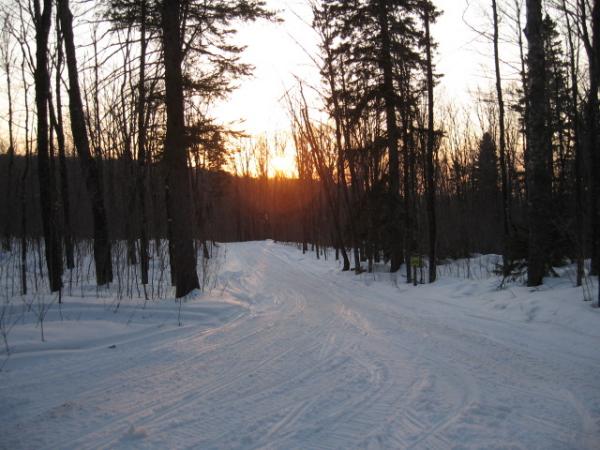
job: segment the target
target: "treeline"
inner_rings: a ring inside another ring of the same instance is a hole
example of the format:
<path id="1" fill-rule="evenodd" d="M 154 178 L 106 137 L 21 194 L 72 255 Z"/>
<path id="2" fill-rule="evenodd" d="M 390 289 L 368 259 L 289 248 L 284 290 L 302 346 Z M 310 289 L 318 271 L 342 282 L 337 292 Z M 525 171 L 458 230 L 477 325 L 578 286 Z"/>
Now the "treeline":
<path id="1" fill-rule="evenodd" d="M 310 190 L 294 178 L 275 177 L 271 178 L 237 175 L 222 170 L 218 171 L 190 167 L 188 176 L 191 180 L 192 214 L 189 220 L 193 225 L 193 239 L 202 243 L 209 241 L 224 242 L 273 239 L 284 242 L 301 242 L 303 238 L 300 223 L 302 211 L 309 206 L 313 212 L 308 241 L 312 245 L 330 245 L 328 233 L 321 234 L 321 228 L 327 228 L 327 219 L 319 197 L 320 188 L 317 180 L 312 181 Z M 37 164 L 35 160 L 27 162 L 25 156 L 16 155 L 12 162 L 12 170 L 16 173 L 24 173 L 27 163 L 30 167 L 24 183 L 15 177 L 10 188 L 14 196 L 0 198 L 0 207 L 3 211 L 10 210 L 13 214 L 0 216 L 0 229 L 14 240 L 23 237 L 33 239 L 43 236 L 39 196 L 39 184 L 36 176 Z M 106 200 L 106 213 L 109 225 L 109 241 L 128 241 L 130 245 L 129 260 L 134 263 L 138 262 L 139 238 L 134 230 L 141 228 L 141 217 L 131 210 L 131 200 L 128 196 L 127 186 L 130 178 L 129 167 L 123 160 L 102 160 L 100 165 L 104 176 L 103 196 Z M 70 215 L 68 219 L 72 240 L 79 241 L 93 239 L 93 219 L 92 212 L 85 190 L 85 180 L 79 163 L 76 158 L 68 156 L 66 160 L 67 181 L 71 189 L 69 193 Z M 168 237 L 167 217 L 164 213 L 166 207 L 164 190 L 158 189 L 164 182 L 160 164 L 149 165 L 147 178 L 149 189 L 145 190 L 145 202 L 147 209 L 146 227 L 149 238 L 161 240 Z M 8 157 L 0 154 L 0 178 L 5 179 L 8 169 Z M 25 200 L 25 218 L 19 204 L 22 196 Z M 58 229 L 65 229 L 65 219 L 59 218 Z M 308 190 L 312 192 L 302 205 L 303 198 Z"/>
<path id="2" fill-rule="evenodd" d="M 333 246 L 345 270 L 372 270 L 376 261 L 388 262 L 391 271 L 403 270 L 411 283 L 413 266 L 427 262 L 429 282 L 435 282 L 439 258 L 468 256 L 476 251 L 502 254 L 500 273 L 506 278 L 525 272 L 529 286 L 540 285 L 553 266 L 570 260 L 577 262 L 577 285 L 586 274 L 584 260 L 591 257 L 591 273 L 598 274 L 600 266 L 600 172 L 598 89 L 600 81 L 600 8 L 597 0 L 480 0 L 480 4 L 489 14 L 489 29 L 479 31 L 488 41 L 495 74 L 493 86 L 464 111 L 436 98 L 436 39 L 431 29 L 441 13 L 432 0 L 324 0 L 312 3 L 313 27 L 321 43 L 313 60 L 320 70 L 321 84 L 302 82 L 286 95 L 291 123 L 290 139 L 296 151 L 297 179 L 270 178 L 269 157 L 281 150 L 279 143 L 252 142 L 220 125 L 207 113 L 215 99 L 223 99 L 252 68 L 239 60 L 243 48 L 230 40 L 240 22 L 276 19 L 262 1 L 114 0 L 73 16 L 68 0 L 12 0 L 2 7 L 3 22 L 0 52 L 8 103 L 8 135 L 0 166 L 3 176 L 2 230 L 5 249 L 18 237 L 24 262 L 28 236 L 43 235 L 51 290 L 60 290 L 62 271 L 72 267 L 73 240 L 92 237 L 98 285 L 112 282 L 111 241 L 126 239 L 130 264 L 139 264 L 142 283 L 147 283 L 150 239 L 167 239 L 173 284 L 179 298 L 198 286 L 195 241 L 270 239 L 301 242 L 303 249 Z M 507 83 L 500 43 L 509 28 L 518 54 L 518 80 Z M 90 38 L 78 46 L 73 19 L 90 27 Z M 26 273 L 22 270 L 22 292 L 26 291 Z"/>
<path id="3" fill-rule="evenodd" d="M 313 26 L 320 39 L 320 53 L 315 59 L 322 73 L 321 94 L 327 118 L 321 118 L 307 99 L 307 85 L 301 83 L 296 94 L 288 95 L 301 178 L 310 179 L 317 175 L 324 186 L 333 230 L 333 242 L 342 250 L 345 269 L 364 270 L 362 263 L 383 256 L 396 272 L 404 262 L 407 281 L 411 280 L 411 264 L 421 264 L 420 257 L 427 255 L 430 283 L 436 280 L 436 262 L 441 255 L 466 256 L 474 252 L 496 251 L 504 256 L 500 272 L 507 278 L 525 270 L 528 286 L 540 285 L 556 264 L 577 261 L 577 285 L 583 281 L 585 258 L 591 258 L 591 274 L 598 274 L 600 258 L 599 233 L 600 164 L 598 98 L 600 47 L 600 7 L 597 1 L 491 1 L 479 3 L 490 14 L 490 29 L 480 31 L 488 40 L 495 68 L 495 87 L 465 114 L 448 105 L 435 104 L 434 89 L 438 78 L 433 64 L 436 44 L 430 28 L 440 13 L 432 1 L 323 0 L 313 7 Z M 515 45 L 519 50 L 520 83 L 505 83 L 500 47 L 500 25 L 511 23 Z M 470 118 L 474 113 L 478 115 L 479 133 Z"/>
<path id="4" fill-rule="evenodd" d="M 13 199 L 14 176 L 20 180 L 20 203 L 6 202 L 3 214 L 10 218 L 20 208 L 20 230 L 29 230 L 26 181 L 32 169 L 37 179 L 39 208 L 50 291 L 61 291 L 63 270 L 73 268 L 74 212 L 70 203 L 73 187 L 69 185 L 67 150 L 74 147 L 91 217 L 95 270 L 98 286 L 112 282 L 111 225 L 107 212 L 111 198 L 106 196 L 104 187 L 115 188 L 106 177 L 104 160 L 120 160 L 120 167 L 126 167 L 127 179 L 118 187 L 127 202 L 126 235 L 130 242 L 130 262 L 139 261 L 142 284 L 148 284 L 150 221 L 146 192 L 160 193 L 165 197 L 161 214 L 165 215 L 172 281 L 178 298 L 199 287 L 193 238 L 196 224 L 191 194 L 192 184 L 187 166 L 201 163 L 210 168 L 219 168 L 223 163 L 223 129 L 202 113 L 210 102 L 231 92 L 233 81 L 250 73 L 251 67 L 238 61 L 243 48 L 232 43 L 229 38 L 235 31 L 231 24 L 273 17 L 261 1 L 192 1 L 114 0 L 92 4 L 86 2 L 76 5 L 89 9 L 79 12 L 79 19 L 90 25 L 91 37 L 82 49 L 75 40 L 88 35 L 74 32 L 74 18 L 69 0 L 15 0 L 3 3 L 1 53 L 7 88 L 8 120 L 7 168 L 4 188 L 8 198 Z M 26 294 L 26 233 L 21 233 L 21 291 Z M 161 167 L 160 185 L 150 186 L 150 171 L 157 161 Z M 5 249 L 11 244 L 10 221 L 6 220 L 3 241 Z M 16 173 L 15 162 L 18 154 L 26 154 L 22 171 Z M 16 75 L 20 78 L 22 101 L 14 97 Z M 16 114 L 15 104 L 24 107 L 24 114 Z"/>

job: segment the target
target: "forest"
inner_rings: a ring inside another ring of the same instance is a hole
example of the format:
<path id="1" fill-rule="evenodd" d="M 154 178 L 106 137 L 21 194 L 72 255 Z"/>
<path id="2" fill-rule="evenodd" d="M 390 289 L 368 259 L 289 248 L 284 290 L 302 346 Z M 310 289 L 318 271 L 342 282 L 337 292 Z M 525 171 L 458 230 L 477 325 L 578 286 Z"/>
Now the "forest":
<path id="1" fill-rule="evenodd" d="M 39 252 L 51 292 L 61 291 L 64 272 L 74 268 L 77 244 L 92 242 L 97 285 L 112 283 L 115 242 L 125 242 L 127 264 L 138 267 L 141 283 L 146 285 L 152 252 L 161 240 L 167 240 L 172 284 L 180 298 L 199 286 L 196 260 L 210 257 L 210 243 L 269 239 L 298 243 L 303 251 L 333 248 L 343 271 L 368 272 L 384 262 L 391 272 L 403 271 L 407 283 L 415 282 L 415 266 L 428 272 L 420 281 L 435 282 L 439 261 L 493 253 L 503 256 L 497 270 L 503 279 L 524 279 L 528 286 L 538 286 L 561 265 L 576 263 L 576 285 L 600 273 L 600 118 L 598 96 L 600 77 L 600 8 L 596 0 L 493 0 L 481 3 L 489 18 L 489 29 L 478 30 L 493 55 L 495 72 L 488 91 L 481 91 L 468 109 L 449 104 L 434 94 L 442 74 L 436 70 L 437 42 L 445 37 L 430 32 L 442 11 L 432 0 L 325 0 L 312 2 L 311 28 L 319 40 L 318 52 L 310 56 L 321 77 L 318 83 L 301 79 L 285 95 L 290 127 L 280 135 L 253 136 L 223 124 L 208 111 L 215 100 L 226 98 L 253 68 L 241 59 L 244 47 L 231 39 L 242 22 L 281 20 L 263 1 L 193 1 L 113 0 L 106 2 L 55 0 L 9 0 L 2 5 L 1 46 L 3 124 L 0 148 L 2 249 L 20 254 L 19 287 L 24 295 L 28 289 L 26 262 L 28 252 Z M 509 29 L 520 57 L 519 80 L 505 78 L 500 28 Z M 274 171 L 271 161 L 288 145 L 296 154 L 293 174 Z"/>
<path id="2" fill-rule="evenodd" d="M 434 449 L 600 449 L 600 196 L 600 0 L 0 0 L 0 449 Z"/>

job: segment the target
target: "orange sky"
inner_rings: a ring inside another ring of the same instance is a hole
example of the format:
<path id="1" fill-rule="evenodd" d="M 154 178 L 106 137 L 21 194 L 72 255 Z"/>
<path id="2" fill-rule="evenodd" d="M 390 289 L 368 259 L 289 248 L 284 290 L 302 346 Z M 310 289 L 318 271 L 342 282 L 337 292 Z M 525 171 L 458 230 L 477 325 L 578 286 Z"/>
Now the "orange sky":
<path id="1" fill-rule="evenodd" d="M 253 135 L 273 135 L 289 129 L 289 120 L 283 96 L 286 90 L 296 86 L 296 76 L 310 84 L 319 85 L 319 73 L 309 55 L 317 54 L 317 38 L 310 26 L 311 14 L 308 0 L 266 0 L 269 8 L 280 11 L 281 23 L 260 22 L 241 26 L 236 41 L 248 45 L 243 60 L 255 66 L 254 76 L 239 83 L 239 87 L 228 99 L 213 106 L 209 112 L 220 122 L 231 123 L 235 128 Z M 478 29 L 490 29 L 489 11 L 491 0 L 433 0 L 444 13 L 439 19 L 432 31 L 439 46 L 436 58 L 437 70 L 443 77 L 436 89 L 436 97 L 442 102 L 456 102 L 466 105 L 473 104 L 472 92 L 479 88 L 490 89 L 492 85 L 492 45 L 468 27 L 464 19 Z M 6 90 L 3 72 L 0 88 L 0 133 L 6 134 L 7 125 Z M 77 15 L 76 22 L 81 46 L 89 36 L 89 26 Z M 514 59 L 515 46 L 508 44 L 500 48 L 505 59 Z M 514 32 L 509 22 L 505 21 L 500 30 L 507 38 L 513 38 Z M 293 155 L 290 149 L 278 163 L 281 167 L 292 164 Z M 19 95 L 15 95 L 16 122 L 23 113 L 23 107 L 19 100 Z M 514 70 L 505 65 L 503 69 L 505 75 L 514 75 Z M 13 74 L 15 84 L 20 85 L 16 67 Z"/>

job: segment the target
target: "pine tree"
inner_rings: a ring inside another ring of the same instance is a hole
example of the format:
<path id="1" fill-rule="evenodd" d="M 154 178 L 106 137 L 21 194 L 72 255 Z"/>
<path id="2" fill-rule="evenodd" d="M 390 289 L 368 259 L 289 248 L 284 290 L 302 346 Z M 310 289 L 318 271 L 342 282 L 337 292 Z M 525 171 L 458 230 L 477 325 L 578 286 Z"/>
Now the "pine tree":
<path id="1" fill-rule="evenodd" d="M 570 217 L 572 212 L 569 207 L 574 190 L 573 182 L 574 178 L 572 169 L 574 155 L 570 146 L 569 137 L 570 129 L 575 125 L 570 121 L 571 99 L 567 78 L 568 68 L 556 22 L 547 14 L 543 22 L 543 28 L 546 65 L 546 97 L 548 101 L 548 131 L 550 135 L 551 155 L 551 173 L 553 178 L 552 191 L 552 202 L 556 207 L 551 215 L 551 221 L 548 225 L 549 231 L 552 235 L 553 244 L 551 248 L 550 263 L 554 264 L 559 263 L 567 254 L 573 254 L 569 229 Z"/>
<path id="2" fill-rule="evenodd" d="M 475 180 L 479 194 L 488 201 L 494 203 L 497 201 L 498 187 L 498 161 L 496 145 L 491 134 L 487 131 L 482 137 L 479 145 L 477 159 L 477 164 L 475 168 Z"/>
<path id="3" fill-rule="evenodd" d="M 526 166 L 528 186 L 529 251 L 528 260 L 528 286 L 536 286 L 542 284 L 549 260 L 550 238 L 548 231 L 550 222 L 552 203 L 552 156 L 550 139 L 548 113 L 549 109 L 548 100 L 546 96 L 546 65 L 541 0 L 527 0 L 527 22 L 525 33 L 529 44 L 527 65 L 528 69 L 528 89 L 527 94 L 528 110 L 536 112 L 528 115 L 528 141 L 529 145 Z"/>
<path id="4" fill-rule="evenodd" d="M 371 142 L 374 147 L 384 143 L 387 153 L 385 233 L 391 264 L 391 271 L 397 271 L 403 260 L 403 243 L 402 220 L 407 211 L 403 211 L 400 187 L 400 142 L 403 137 L 403 131 L 411 128 L 408 122 L 414 115 L 416 97 L 409 94 L 423 88 L 416 86 L 415 75 L 420 73 L 425 77 L 426 68 L 425 47 L 427 41 L 424 27 L 419 27 L 425 11 L 430 23 L 434 22 L 438 14 L 431 1 L 425 0 L 363 0 L 359 1 L 337 0 L 324 0 L 324 7 L 329 9 L 335 36 L 333 52 L 346 62 L 344 82 L 347 94 L 347 113 L 350 117 L 350 123 L 355 124 L 361 119 L 378 121 L 376 128 L 379 134 Z M 410 158 L 404 154 L 405 162 Z M 408 151 L 406 144 L 402 150 Z M 408 90 L 402 86 L 411 86 Z"/>
<path id="5" fill-rule="evenodd" d="M 476 195 L 475 204 L 480 221 L 482 240 L 479 244 L 478 250 L 485 253 L 497 251 L 498 235 L 500 231 L 498 227 L 499 195 L 499 175 L 498 171 L 499 165 L 496 145 L 491 134 L 487 131 L 482 137 L 478 149 L 476 165 L 474 168 L 474 179 Z"/>
<path id="6" fill-rule="evenodd" d="M 198 229 L 194 228 L 194 219 L 203 220 L 201 212 L 203 205 L 196 205 L 197 215 L 193 214 L 190 186 L 187 164 L 189 151 L 192 145 L 211 145 L 212 139 L 223 130 L 213 124 L 208 117 L 196 117 L 186 125 L 186 110 L 196 102 L 196 107 L 190 109 L 199 110 L 197 103 L 223 97 L 232 91 L 235 80 L 251 73 L 251 66 L 240 62 L 240 55 L 244 47 L 232 44 L 227 38 L 235 33 L 232 23 L 274 17 L 264 7 L 264 2 L 259 0 L 214 1 L 208 2 L 191 0 L 167 1 L 112 0 L 106 14 L 115 30 L 136 27 L 144 37 L 146 45 L 162 47 L 163 53 L 162 75 L 164 80 L 166 115 L 166 130 L 164 148 L 161 156 L 166 177 L 167 218 L 172 279 L 179 298 L 198 286 L 195 257 L 192 240 L 197 230 L 204 230 L 204 223 L 198 223 Z M 140 80 L 139 89 L 140 104 L 138 114 L 143 114 L 143 80 Z M 140 138 L 139 164 L 142 165 L 146 154 L 143 150 L 144 140 Z M 143 190 L 143 179 L 139 178 L 137 185 L 138 191 Z M 143 209 L 143 194 L 138 192 L 138 202 Z M 141 131 L 142 119 L 138 116 Z M 144 230 L 141 235 L 144 242 Z M 142 263 L 146 258 L 142 254 Z"/>
<path id="7" fill-rule="evenodd" d="M 182 48 L 183 42 L 181 34 L 181 3 L 177 1 L 165 1 L 162 6 L 162 28 L 165 74 L 165 98 L 167 114 L 167 126 L 164 146 L 163 161 L 166 171 L 167 206 L 169 221 L 171 255 L 170 259 L 172 273 L 174 277 L 173 283 L 176 288 L 176 297 L 179 298 L 200 287 L 196 270 L 196 259 L 193 242 L 191 195 L 187 165 L 187 151 L 185 139 L 185 128 L 182 65 Z"/>

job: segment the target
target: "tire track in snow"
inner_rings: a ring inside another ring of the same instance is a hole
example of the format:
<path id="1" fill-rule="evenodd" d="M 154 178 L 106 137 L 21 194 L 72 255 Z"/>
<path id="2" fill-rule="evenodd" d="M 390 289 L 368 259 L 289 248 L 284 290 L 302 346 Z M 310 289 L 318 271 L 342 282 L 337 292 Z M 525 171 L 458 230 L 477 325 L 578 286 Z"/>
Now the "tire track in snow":
<path id="1" fill-rule="evenodd" d="M 569 367 L 569 360 L 546 358 L 534 338 L 530 347 L 515 344 L 513 334 L 522 324 L 485 320 L 447 302 L 418 297 L 419 290 L 401 289 L 374 283 L 369 287 L 357 278 L 328 268 L 326 264 L 301 256 L 297 250 L 268 243 L 232 244 L 225 269 L 230 279 L 222 294 L 249 307 L 245 315 L 204 334 L 191 327 L 178 333 L 160 335 L 160 340 L 136 347 L 142 354 L 98 352 L 87 360 L 99 369 L 113 358 L 134 358 L 112 377 L 103 375 L 97 384 L 81 391 L 74 400 L 88 406 L 79 422 L 72 420 L 62 432 L 45 442 L 51 448 L 324 448 L 486 448 L 490 447 L 543 448 L 594 447 L 597 440 L 598 420 L 573 386 L 588 386 L 593 395 L 593 380 Z M 74 425 L 79 425 L 80 435 L 73 435 Z M 41 415 L 26 424 L 40 423 Z M 43 430 L 52 430 L 50 421 Z M 133 434 L 126 432 L 134 424 Z"/>
<path id="2" fill-rule="evenodd" d="M 160 421 L 169 419 L 172 414 L 182 407 L 182 404 L 192 404 L 203 397 L 208 397 L 219 393 L 225 391 L 239 381 L 244 380 L 248 373 L 252 373 L 258 371 L 262 367 L 284 357 L 293 351 L 290 347 L 286 350 L 278 354 L 272 355 L 268 358 L 261 361 L 257 365 L 247 368 L 237 376 L 231 379 L 226 383 L 219 384 L 208 389 L 197 391 L 196 386 L 176 394 L 172 394 L 170 399 L 171 407 L 162 407 L 159 414 L 153 414 L 150 422 L 141 421 L 142 426 L 151 425 Z M 139 416 L 142 411 L 153 410 L 156 406 L 158 402 L 153 403 L 145 403 L 141 405 L 135 410 L 126 416 L 119 417 L 112 423 L 108 424 L 106 428 L 111 428 L 115 422 L 134 422 L 139 421 Z M 295 300 L 293 308 L 286 313 L 292 317 L 303 310 L 305 302 L 297 299 Z M 260 333 L 260 330 L 239 337 L 234 341 L 228 344 L 238 345 L 251 339 Z M 108 439 L 104 444 L 108 444 L 112 441 Z M 216 346 L 213 350 L 219 350 Z M 315 348 L 320 344 L 316 343 Z"/>
<path id="3" fill-rule="evenodd" d="M 335 424 L 342 424 L 341 430 L 334 434 L 335 438 L 331 445 L 338 445 L 354 433 L 358 424 L 360 428 L 367 429 L 377 425 L 381 417 L 389 417 L 388 422 L 392 423 L 397 420 L 398 413 L 394 412 L 404 399 L 389 394 L 394 385 L 393 381 L 389 381 L 391 368 L 382 364 L 383 358 L 377 359 L 377 354 L 371 354 L 370 358 L 364 355 L 362 362 L 376 367 L 379 363 L 379 372 L 384 373 L 387 384 L 387 390 L 382 382 L 379 387 L 367 392 L 364 398 L 356 398 L 351 402 L 343 404 L 339 408 L 342 412 L 329 419 Z M 454 386 L 449 386 L 456 391 L 457 403 L 443 418 L 431 423 L 424 418 L 418 418 L 418 414 L 410 407 L 421 398 L 422 390 L 405 392 L 410 401 L 403 405 L 404 416 L 415 425 L 413 429 L 414 434 L 419 434 L 420 438 L 414 445 L 426 440 L 452 422 L 467 407 L 472 396 L 464 381 L 466 375 L 462 372 L 453 377 Z M 373 332 L 371 324 L 343 300 L 352 298 L 353 288 L 330 281 L 331 289 L 327 289 L 328 295 L 336 298 L 337 302 L 336 312 L 344 322 L 359 332 L 363 337 L 367 337 Z M 389 436 L 378 437 L 379 442 L 385 443 Z M 405 346 L 404 350 L 415 357 L 415 352 Z M 396 441 L 408 443 L 401 437 L 395 436 Z M 307 276 L 315 276 L 309 271 L 304 271 Z M 322 277 L 317 277 L 321 286 L 323 282 Z"/>

